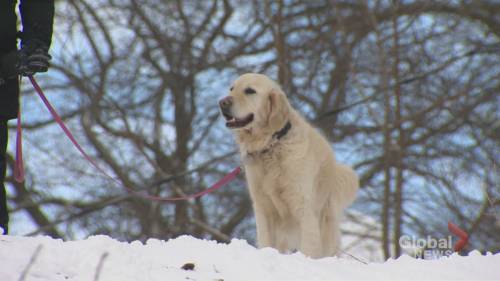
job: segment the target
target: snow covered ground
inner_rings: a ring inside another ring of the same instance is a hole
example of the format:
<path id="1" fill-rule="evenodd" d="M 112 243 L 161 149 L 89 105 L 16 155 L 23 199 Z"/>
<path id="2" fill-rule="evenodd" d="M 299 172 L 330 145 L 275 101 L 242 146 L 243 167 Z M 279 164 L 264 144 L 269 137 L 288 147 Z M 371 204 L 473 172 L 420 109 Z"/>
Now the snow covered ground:
<path id="1" fill-rule="evenodd" d="M 68 280 L 102 281 L 193 280 L 207 281 L 252 280 L 500 280 L 500 254 L 483 256 L 478 252 L 471 252 L 467 258 L 455 255 L 437 260 L 419 260 L 406 256 L 383 263 L 375 263 L 365 264 L 354 259 L 338 258 L 310 259 L 299 253 L 284 256 L 273 249 L 256 249 L 242 240 L 234 240 L 229 244 L 219 244 L 213 241 L 200 240 L 189 236 L 184 236 L 167 241 L 151 239 L 144 244 L 137 242 L 127 243 L 118 241 L 106 236 L 94 236 L 85 240 L 65 242 L 47 237 L 31 237 L 0 236 L 0 281 L 31 280 L 57 281 Z M 194 266 L 192 270 L 181 269 L 183 266 L 188 268 Z"/>

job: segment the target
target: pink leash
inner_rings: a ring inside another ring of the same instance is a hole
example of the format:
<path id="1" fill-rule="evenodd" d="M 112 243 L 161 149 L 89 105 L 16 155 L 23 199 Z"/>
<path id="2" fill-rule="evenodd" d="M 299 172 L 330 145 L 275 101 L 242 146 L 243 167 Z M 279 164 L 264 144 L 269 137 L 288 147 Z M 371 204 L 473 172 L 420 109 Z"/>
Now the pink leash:
<path id="1" fill-rule="evenodd" d="M 14 179 L 19 183 L 24 182 L 25 177 L 24 172 L 24 165 L 22 153 L 22 133 L 21 114 L 19 109 L 18 113 L 17 122 L 16 147 L 16 154 L 14 170 Z"/>
<path id="2" fill-rule="evenodd" d="M 241 172 L 241 168 L 239 166 L 226 175 L 209 188 L 193 194 L 176 197 L 162 197 L 141 193 L 131 188 L 122 185 L 118 180 L 111 176 L 92 159 L 83 149 L 66 126 L 46 97 L 33 76 L 28 76 L 34 88 L 55 120 L 70 140 L 86 160 L 102 174 L 116 183 L 117 185 L 122 186 L 130 193 L 143 198 L 155 201 L 175 201 L 186 200 L 194 198 L 197 198 L 212 192 L 222 187 L 234 179 Z M 17 125 L 16 156 L 16 162 L 14 172 L 15 181 L 24 182 L 24 167 L 22 157 L 22 138 L 21 115 L 19 110 Z"/>

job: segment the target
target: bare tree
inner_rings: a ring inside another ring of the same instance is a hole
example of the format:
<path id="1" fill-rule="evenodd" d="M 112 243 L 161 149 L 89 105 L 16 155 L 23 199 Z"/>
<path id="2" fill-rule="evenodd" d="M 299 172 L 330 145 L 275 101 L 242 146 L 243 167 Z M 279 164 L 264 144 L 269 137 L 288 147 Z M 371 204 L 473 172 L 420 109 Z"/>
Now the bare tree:
<path id="1" fill-rule="evenodd" d="M 361 175 L 363 189 L 357 206 L 369 213 L 381 213 L 382 247 L 386 257 L 402 254 L 398 239 L 403 234 L 448 236 L 447 220 L 456 221 L 466 229 L 477 224 L 476 213 L 469 210 L 485 205 L 488 197 L 498 198 L 498 192 L 494 192 L 494 173 L 476 173 L 474 165 L 488 171 L 499 161 L 492 144 L 498 140 L 490 133 L 499 125 L 491 122 L 499 116 L 493 112 L 497 102 L 499 68 L 495 65 L 499 60 L 498 18 L 491 12 L 500 10 L 499 4 L 485 1 L 451 3 L 440 1 L 387 2 L 379 1 L 267 1 L 267 11 L 261 1 L 255 1 L 255 12 L 264 11 L 272 25 L 276 56 L 271 61 L 278 69 L 274 72 L 297 106 L 329 136 L 342 157 L 354 164 Z M 328 112 L 363 99 L 365 105 L 350 109 L 349 113 L 339 115 Z M 478 126 L 465 125 L 472 114 L 490 125 L 487 133 Z M 483 237 L 472 246 L 484 249 L 496 249 L 492 240 Z M 498 201 L 489 200 L 490 212 L 498 219 Z M 467 201 L 462 204 L 452 200 L 444 204 L 440 200 L 449 201 L 450 193 Z M 444 182 L 451 174 L 459 172 L 462 178 Z M 469 135 L 473 130 L 477 133 L 475 139 L 481 139 L 483 144 L 476 143 Z M 498 229 L 498 223 L 486 230 L 491 234 Z M 486 194 L 482 190 L 483 182 L 488 182 Z M 464 189 L 462 180 L 469 186 Z"/>
<path id="2" fill-rule="evenodd" d="M 170 238 L 184 233 L 226 241 L 235 235 L 253 240 L 251 207 L 243 182 L 232 183 L 230 187 L 202 199 L 172 203 L 149 202 L 129 195 L 123 186 L 160 196 L 173 196 L 196 191 L 214 182 L 238 163 L 230 133 L 218 121 L 217 99 L 224 95 L 231 80 L 245 71 L 264 72 L 279 81 L 293 104 L 331 140 L 340 161 L 353 165 L 360 176 L 362 189 L 354 208 L 368 215 L 378 216 L 382 225 L 381 248 L 386 257 L 401 255 L 398 239 L 401 234 L 446 236 L 448 219 L 468 230 L 471 236 L 471 247 L 498 252 L 500 194 L 498 190 L 498 94 L 500 90 L 500 30 L 500 5 L 494 1 L 305 1 L 301 0 L 263 1 L 212 0 L 208 1 L 108 0 L 96 1 L 72 0 L 58 3 L 54 72 L 43 80 L 43 86 L 77 136 L 107 170 L 122 183 L 120 187 L 99 174 L 84 162 L 60 135 L 50 118 L 32 105 L 34 96 L 26 89 L 24 111 L 30 114 L 25 123 L 30 148 L 28 181 L 23 185 L 12 182 L 11 204 L 13 211 L 27 213 L 40 232 L 63 238 L 100 233 L 125 239 Z M 359 104 L 337 115 L 336 110 L 354 103 Z"/>

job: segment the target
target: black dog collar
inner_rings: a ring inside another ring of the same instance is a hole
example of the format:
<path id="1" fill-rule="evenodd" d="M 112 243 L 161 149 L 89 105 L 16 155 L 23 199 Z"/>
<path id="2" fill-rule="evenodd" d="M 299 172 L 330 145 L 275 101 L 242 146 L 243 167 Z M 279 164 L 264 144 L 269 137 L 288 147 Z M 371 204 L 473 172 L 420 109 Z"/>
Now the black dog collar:
<path id="1" fill-rule="evenodd" d="M 283 128 L 275 132 L 272 136 L 273 139 L 279 140 L 285 136 L 290 130 L 292 126 L 289 120 L 287 122 Z M 247 152 L 247 155 L 252 157 L 253 156 L 265 154 L 269 152 L 275 144 L 271 143 L 272 144 L 268 147 L 260 151 L 251 152 Z"/>
<path id="2" fill-rule="evenodd" d="M 287 122 L 283 128 L 273 134 L 273 138 L 280 139 L 286 135 L 291 128 L 291 124 L 290 121 L 287 121 Z"/>

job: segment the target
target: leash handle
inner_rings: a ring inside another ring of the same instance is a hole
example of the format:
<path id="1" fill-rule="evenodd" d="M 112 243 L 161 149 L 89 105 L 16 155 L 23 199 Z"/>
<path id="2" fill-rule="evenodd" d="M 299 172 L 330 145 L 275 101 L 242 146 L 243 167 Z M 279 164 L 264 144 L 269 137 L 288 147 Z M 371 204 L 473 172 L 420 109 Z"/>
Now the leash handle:
<path id="1" fill-rule="evenodd" d="M 36 81 L 33 76 L 28 76 L 31 83 L 39 96 L 55 120 L 73 144 L 87 161 L 93 166 L 102 174 L 120 186 L 124 187 L 128 192 L 136 196 L 155 201 L 178 201 L 191 199 L 200 197 L 216 190 L 224 186 L 231 181 L 241 172 L 241 168 L 237 167 L 209 188 L 193 194 L 175 197 L 161 197 L 142 193 L 126 186 L 122 185 L 120 181 L 110 175 L 96 162 L 89 156 L 77 141 L 71 132 L 66 126 L 61 118 L 45 96 L 42 90 Z M 18 140 L 19 142 L 21 132 L 22 131 L 18 130 Z M 18 118 L 18 124 L 20 124 L 20 118 Z M 20 164 L 22 165 L 22 159 Z"/>

